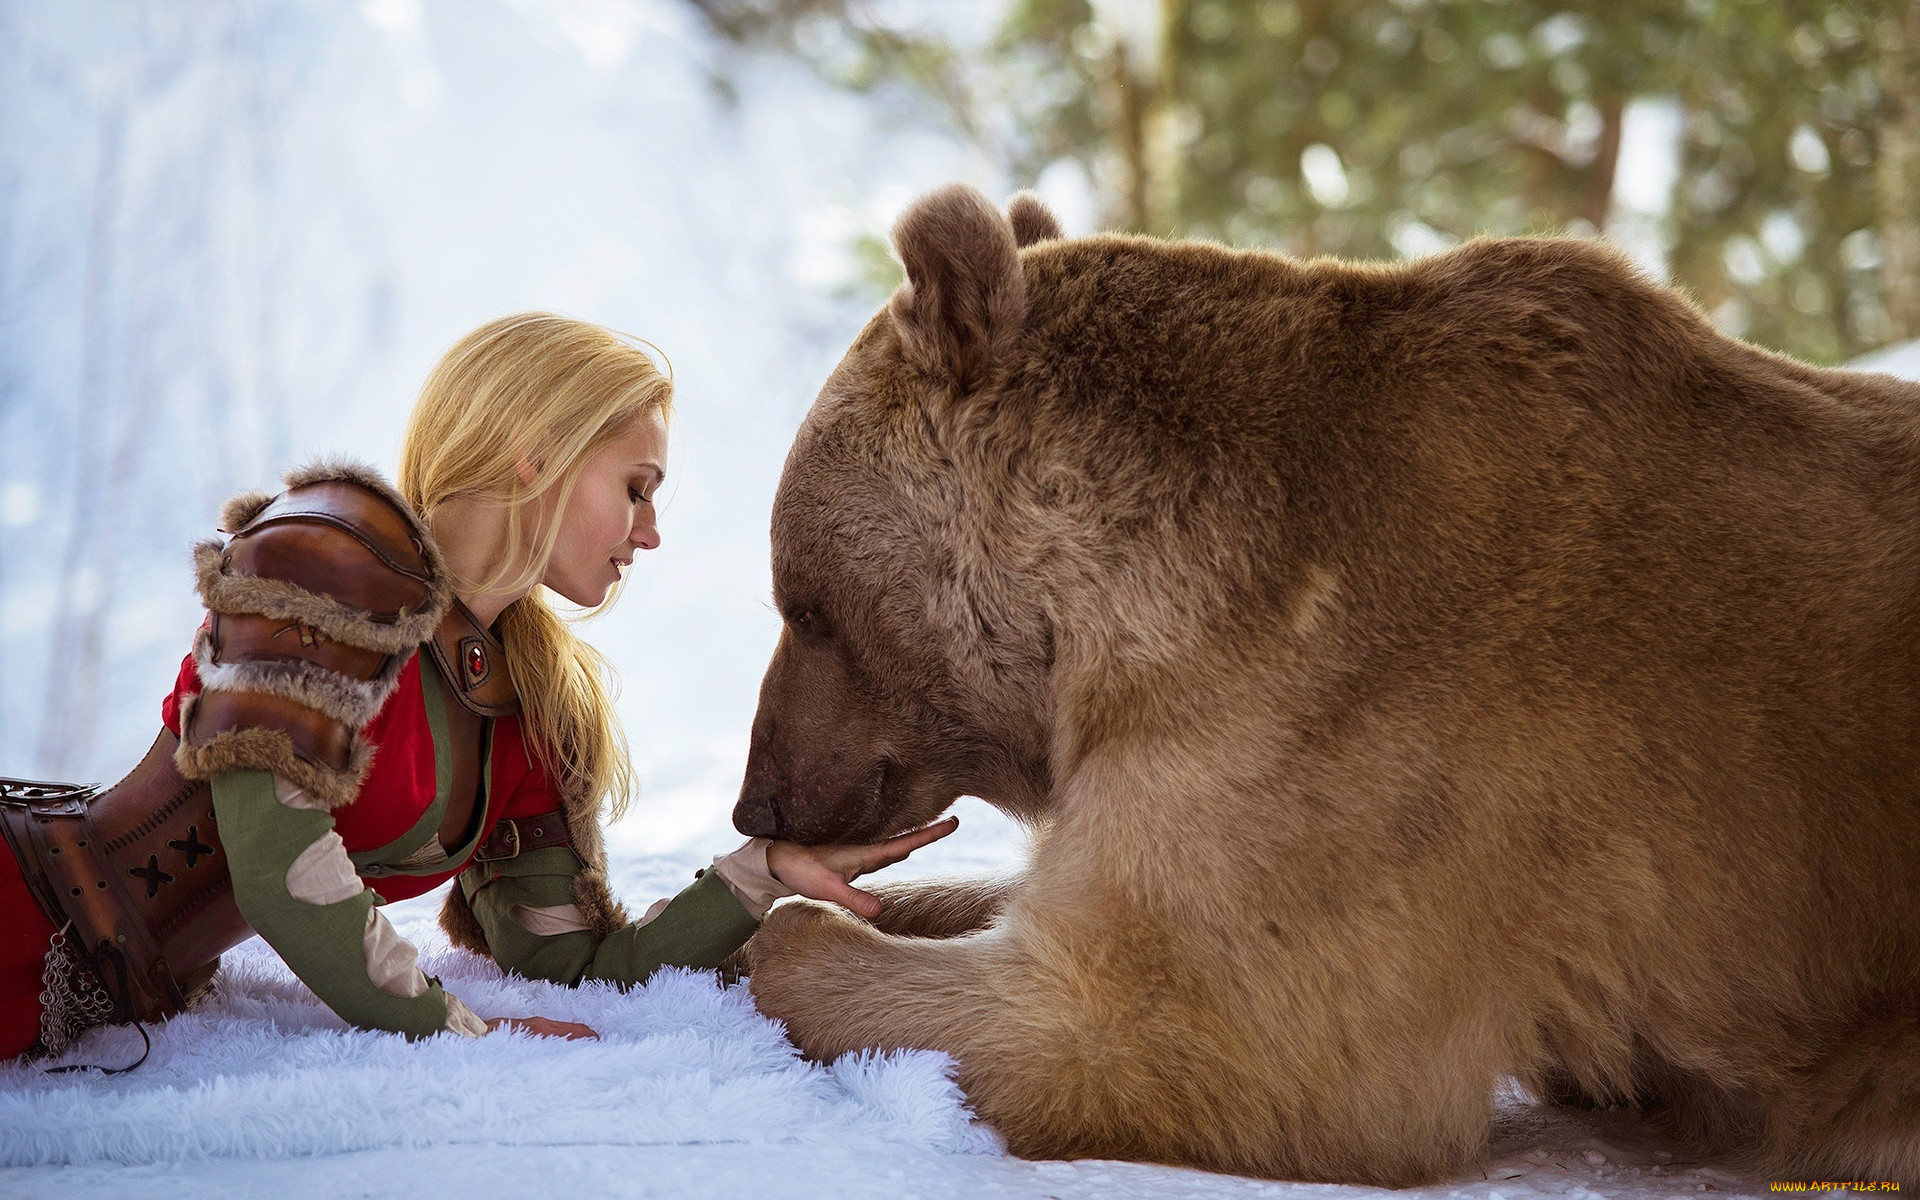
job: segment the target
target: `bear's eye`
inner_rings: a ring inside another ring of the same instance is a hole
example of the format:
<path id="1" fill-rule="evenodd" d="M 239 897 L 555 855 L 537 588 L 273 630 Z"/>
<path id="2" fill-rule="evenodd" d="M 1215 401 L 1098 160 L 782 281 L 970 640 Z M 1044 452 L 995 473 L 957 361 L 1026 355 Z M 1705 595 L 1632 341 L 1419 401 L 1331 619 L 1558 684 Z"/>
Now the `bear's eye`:
<path id="1" fill-rule="evenodd" d="M 831 633 L 831 623 L 827 615 L 816 605 L 793 601 L 779 605 L 778 611 L 784 623 L 792 633 L 810 643 L 829 637 Z"/>

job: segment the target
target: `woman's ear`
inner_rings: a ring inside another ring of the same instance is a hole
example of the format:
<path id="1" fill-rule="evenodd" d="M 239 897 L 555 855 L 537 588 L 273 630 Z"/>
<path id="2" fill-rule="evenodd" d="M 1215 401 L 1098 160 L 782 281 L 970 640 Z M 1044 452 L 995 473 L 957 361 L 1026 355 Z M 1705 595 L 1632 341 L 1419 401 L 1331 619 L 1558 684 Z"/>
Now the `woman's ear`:
<path id="1" fill-rule="evenodd" d="M 529 487 L 534 487 L 538 479 L 543 465 L 538 458 L 523 456 L 516 461 L 516 472 L 522 483 Z"/>

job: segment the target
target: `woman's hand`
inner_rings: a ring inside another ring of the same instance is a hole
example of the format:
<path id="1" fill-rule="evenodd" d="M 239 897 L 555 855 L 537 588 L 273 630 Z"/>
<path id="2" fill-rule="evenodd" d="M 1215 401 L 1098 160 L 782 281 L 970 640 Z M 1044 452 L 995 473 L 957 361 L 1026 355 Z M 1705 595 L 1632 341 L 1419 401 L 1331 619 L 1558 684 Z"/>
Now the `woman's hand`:
<path id="1" fill-rule="evenodd" d="M 534 1036 L 563 1038 L 569 1040 L 598 1040 L 598 1032 L 583 1024 L 554 1020 L 537 1016 L 489 1018 L 485 1023 L 489 1033 L 504 1027 L 517 1028 Z"/>
<path id="2" fill-rule="evenodd" d="M 768 871 L 780 882 L 801 896 L 841 905 L 857 915 L 871 920 L 879 915 L 884 905 L 879 897 L 848 885 L 861 875 L 901 861 L 915 850 L 954 832 L 959 822 L 954 816 L 931 825 L 869 845 L 804 846 L 786 841 L 772 841 L 767 848 Z"/>

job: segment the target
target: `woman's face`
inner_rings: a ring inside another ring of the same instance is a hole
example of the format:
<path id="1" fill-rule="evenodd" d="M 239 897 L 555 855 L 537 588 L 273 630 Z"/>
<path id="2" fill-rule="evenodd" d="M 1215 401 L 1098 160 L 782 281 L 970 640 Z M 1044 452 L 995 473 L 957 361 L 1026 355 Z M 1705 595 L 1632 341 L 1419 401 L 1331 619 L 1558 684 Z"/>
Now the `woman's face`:
<path id="1" fill-rule="evenodd" d="M 663 416 L 658 411 L 638 418 L 627 431 L 588 455 L 562 516 L 556 541 L 541 583 L 575 604 L 590 608 L 600 605 L 640 549 L 655 549 L 660 541 L 653 502 L 665 474 L 667 432 Z"/>

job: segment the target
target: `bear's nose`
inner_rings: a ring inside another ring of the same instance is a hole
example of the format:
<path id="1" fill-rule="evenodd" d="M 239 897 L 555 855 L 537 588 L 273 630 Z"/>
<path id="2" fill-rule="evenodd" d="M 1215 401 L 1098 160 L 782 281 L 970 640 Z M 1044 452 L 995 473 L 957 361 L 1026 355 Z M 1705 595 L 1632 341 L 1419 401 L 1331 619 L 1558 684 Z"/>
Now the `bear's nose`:
<path id="1" fill-rule="evenodd" d="M 782 821 L 778 798 L 769 792 L 757 795 L 743 794 L 733 811 L 733 823 L 737 831 L 750 837 L 779 838 Z"/>

